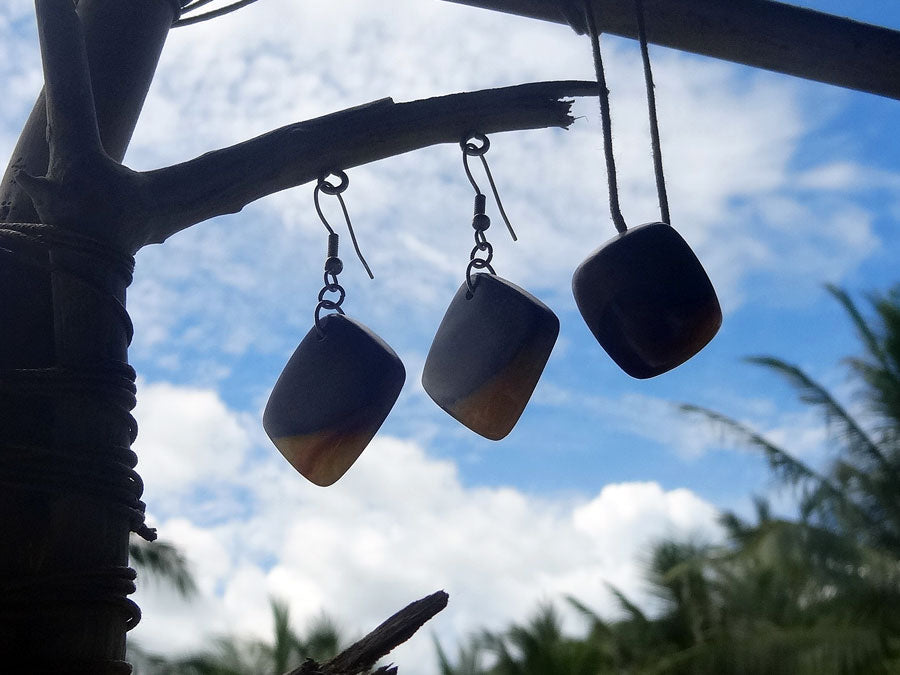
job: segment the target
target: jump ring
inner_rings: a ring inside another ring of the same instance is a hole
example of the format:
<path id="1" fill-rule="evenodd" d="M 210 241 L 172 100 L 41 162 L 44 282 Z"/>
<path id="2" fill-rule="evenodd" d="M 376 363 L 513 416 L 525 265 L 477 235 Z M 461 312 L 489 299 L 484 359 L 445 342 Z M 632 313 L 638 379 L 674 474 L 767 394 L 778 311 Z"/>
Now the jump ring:
<path id="1" fill-rule="evenodd" d="M 490 141 L 486 135 L 479 132 L 469 131 L 460 142 L 460 146 L 463 152 L 469 156 L 482 156 L 490 149 Z M 472 140 L 480 142 L 481 146 L 476 145 Z"/>
<path id="2" fill-rule="evenodd" d="M 475 288 L 472 278 L 472 269 L 487 269 L 492 275 L 496 275 L 496 273 L 492 266 L 486 261 L 477 259 L 471 261 L 467 267 L 466 272 L 466 284 L 470 295 L 474 294 Z"/>
<path id="3" fill-rule="evenodd" d="M 332 301 L 320 301 L 315 308 L 314 323 L 317 332 L 320 339 L 324 339 L 324 333 L 321 326 L 321 320 L 320 313 L 322 309 L 335 309 L 340 315 L 345 315 L 344 311 Z"/>
<path id="4" fill-rule="evenodd" d="M 487 252 L 485 257 L 487 262 L 491 261 L 493 257 L 493 249 L 492 245 L 488 242 L 484 242 L 483 244 L 479 243 L 473 248 L 470 254 L 470 260 L 478 259 L 477 257 L 478 253 L 483 251 Z"/>
<path id="5" fill-rule="evenodd" d="M 345 172 L 341 170 L 335 171 L 328 171 L 321 174 L 318 180 L 318 186 L 321 191 L 329 195 L 336 195 L 344 192 L 349 185 L 349 179 Z M 328 182 L 328 176 L 335 176 L 340 182 L 336 185 Z"/>
<path id="6" fill-rule="evenodd" d="M 325 302 L 330 303 L 334 303 L 335 307 L 339 307 L 345 299 L 345 291 L 343 287 L 339 285 L 335 287 L 326 286 L 319 291 L 318 298 L 319 304 Z M 339 297 L 335 300 L 325 300 L 325 292 L 339 292 Z M 331 306 L 329 309 L 333 309 Z"/>

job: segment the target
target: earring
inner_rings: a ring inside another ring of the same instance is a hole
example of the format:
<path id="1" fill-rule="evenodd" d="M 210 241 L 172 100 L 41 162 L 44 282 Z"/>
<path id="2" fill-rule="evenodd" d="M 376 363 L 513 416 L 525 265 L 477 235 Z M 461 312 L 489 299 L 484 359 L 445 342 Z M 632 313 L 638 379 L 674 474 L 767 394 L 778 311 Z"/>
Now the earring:
<path id="1" fill-rule="evenodd" d="M 503 208 L 485 157 L 491 143 L 484 134 L 470 133 L 460 142 L 465 172 L 475 191 L 475 212 L 472 224 L 475 231 L 475 245 L 471 252 L 465 279 L 452 301 L 438 329 L 424 366 L 422 381 L 424 389 L 439 406 L 468 428 L 491 440 L 500 440 L 511 431 L 527 404 L 548 359 L 559 332 L 559 321 L 553 312 L 537 298 L 497 275 L 492 266 L 493 250 L 485 235 L 491 221 L 485 213 L 486 199 L 474 179 L 468 165 L 468 156 L 480 157 L 501 214 L 514 241 L 516 236 Z"/>
<path id="2" fill-rule="evenodd" d="M 349 184 L 346 173 L 339 171 L 334 174 L 340 181 L 337 185 L 327 182 L 327 174 L 320 178 L 314 191 L 314 202 L 318 215 L 328 231 L 328 253 L 324 268 L 324 286 L 319 293 L 314 315 L 314 325 L 294 352 L 275 385 L 264 411 L 263 426 L 268 436 L 292 466 L 314 484 L 328 486 L 340 478 L 357 459 L 379 428 L 396 401 L 405 380 L 405 368 L 396 354 L 384 341 L 362 324 L 346 316 L 341 306 L 345 298 L 345 289 L 337 282 L 344 265 L 338 255 L 339 238 L 325 218 L 319 203 L 319 192 L 337 196 L 356 252 L 369 277 L 373 276 L 359 249 L 342 194 Z M 322 310 L 335 310 L 332 314 L 321 315 Z"/>
<path id="3" fill-rule="evenodd" d="M 611 213 L 619 234 L 592 253 L 575 271 L 572 284 L 576 303 L 591 332 L 613 360 L 627 373 L 636 378 L 650 378 L 679 366 L 697 353 L 713 338 L 721 324 L 722 313 L 714 288 L 701 264 L 686 242 L 671 226 L 663 172 L 653 84 L 641 0 L 635 0 L 637 19 L 647 92 L 655 173 L 662 222 L 650 223 L 628 230 L 619 208 L 612 140 L 609 101 L 600 51 L 599 38 L 590 1 L 586 0 L 585 9 L 598 80 Z"/>

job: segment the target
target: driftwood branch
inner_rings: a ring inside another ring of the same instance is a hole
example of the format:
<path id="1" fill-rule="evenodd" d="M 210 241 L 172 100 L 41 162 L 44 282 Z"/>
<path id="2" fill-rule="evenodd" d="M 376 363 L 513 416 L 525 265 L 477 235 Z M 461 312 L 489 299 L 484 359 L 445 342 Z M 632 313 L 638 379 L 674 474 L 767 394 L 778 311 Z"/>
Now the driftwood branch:
<path id="1" fill-rule="evenodd" d="M 104 150 L 101 143 L 83 31 L 73 3 L 56 0 L 35 0 L 36 12 L 45 82 L 49 160 L 46 176 L 34 176 L 21 169 L 14 174 L 14 179 L 29 196 L 42 223 L 77 229 L 82 233 L 132 252 L 132 233 L 123 226 L 123 211 L 133 208 L 140 213 L 142 204 L 149 203 L 146 183 L 139 175 L 109 157 Z"/>
<path id="2" fill-rule="evenodd" d="M 349 168 L 439 143 L 458 142 L 466 132 L 475 129 L 485 133 L 553 127 L 568 127 L 574 120 L 570 113 L 571 103 L 560 98 L 596 94 L 596 83 L 580 81 L 534 83 L 451 95 L 403 103 L 384 99 L 312 120 L 286 126 L 241 144 L 209 153 L 191 161 L 144 174 L 160 201 L 154 214 L 154 238 L 146 243 L 159 243 L 175 232 L 217 215 L 236 212 L 252 201 L 269 194 L 314 180 L 322 171 Z"/>
<path id="3" fill-rule="evenodd" d="M 77 161 L 78 156 L 86 152 L 99 152 L 101 147 L 99 131 L 89 71 L 87 52 L 81 25 L 72 5 L 51 0 L 36 0 L 36 11 L 38 18 L 38 32 L 42 55 L 48 123 L 48 134 L 51 140 L 50 172 L 59 171 L 58 165 Z"/>
<path id="4" fill-rule="evenodd" d="M 358 675 L 369 671 L 377 661 L 414 635 L 423 625 L 446 607 L 449 597 L 445 591 L 439 591 L 409 605 L 392 616 L 366 636 L 349 647 L 333 659 L 321 665 L 309 660 L 296 669 L 287 675 Z M 375 675 L 392 675 L 398 672 L 394 666 L 384 666 L 375 671 Z"/>
<path id="5" fill-rule="evenodd" d="M 266 195 L 316 179 L 323 171 L 345 169 L 439 143 L 458 142 L 470 129 L 485 133 L 553 127 L 567 128 L 574 120 L 566 97 L 596 94 L 596 83 L 581 81 L 542 82 L 438 97 L 405 103 L 385 99 L 311 120 L 289 125 L 237 145 L 212 152 L 178 165 L 147 172 L 134 172 L 106 155 L 100 143 L 81 28 L 72 4 L 55 0 L 36 0 L 47 93 L 51 162 L 46 176 L 37 177 L 20 170 L 14 177 L 32 200 L 42 223 L 73 228 L 131 254 L 149 243 L 160 243 L 176 232 L 213 217 L 239 211 L 247 204 Z"/>
<path id="6" fill-rule="evenodd" d="M 643 0 L 647 34 L 651 43 L 848 88 L 900 99 L 900 31 L 872 25 L 774 0 Z M 451 2 L 570 25 L 579 33 L 585 33 L 583 0 L 446 0 Z M 634 0 L 591 0 L 601 32 L 638 39 Z"/>

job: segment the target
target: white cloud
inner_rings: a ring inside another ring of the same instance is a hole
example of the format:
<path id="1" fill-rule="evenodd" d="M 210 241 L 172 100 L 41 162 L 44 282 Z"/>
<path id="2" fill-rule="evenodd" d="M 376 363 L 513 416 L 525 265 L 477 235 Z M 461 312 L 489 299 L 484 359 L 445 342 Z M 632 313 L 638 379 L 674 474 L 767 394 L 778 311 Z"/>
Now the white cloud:
<path id="1" fill-rule="evenodd" d="M 131 637 L 149 648 L 173 652 L 207 644 L 207 633 L 227 630 L 266 637 L 270 629 L 267 599 L 272 594 L 289 599 L 298 627 L 322 611 L 334 615 L 347 630 L 365 632 L 405 604 L 442 587 L 451 594 L 451 605 L 432 627 L 449 643 L 482 626 L 498 628 L 529 615 L 538 601 L 571 593 L 598 609 L 612 611 L 605 581 L 646 602 L 641 579 L 641 552 L 659 536 L 697 534 L 711 540 L 719 536 L 713 507 L 686 489 L 665 490 L 653 482 L 606 485 L 593 497 L 536 497 L 508 487 L 468 487 L 462 484 L 453 463 L 432 458 L 419 444 L 389 437 L 375 439 L 349 474 L 327 491 L 304 482 L 272 448 L 251 464 L 243 461 L 256 454 L 255 433 L 239 431 L 246 420 L 224 406 L 214 393 L 152 383 L 138 416 L 146 443 L 140 457 L 150 505 L 156 517 L 161 536 L 182 548 L 194 565 L 202 591 L 201 600 L 187 607 L 152 584 L 139 592 L 146 618 Z M 426 632 L 394 655 L 398 662 L 423 673 L 431 672 L 434 654 Z M 212 484 L 220 487 L 199 515 L 181 500 Z M 241 493 L 248 506 L 237 510 L 228 502 Z M 213 522 L 206 522 L 206 512 L 220 514 Z"/>
<path id="2" fill-rule="evenodd" d="M 136 415 L 140 421 L 140 435 L 134 447 L 142 459 L 141 472 L 147 482 L 154 485 L 154 492 L 160 499 L 169 499 L 185 494 L 187 490 L 202 483 L 204 477 L 211 485 L 240 473 L 245 462 L 250 436 L 234 413 L 228 410 L 216 393 L 206 389 L 177 387 L 165 383 L 141 384 L 141 396 Z"/>

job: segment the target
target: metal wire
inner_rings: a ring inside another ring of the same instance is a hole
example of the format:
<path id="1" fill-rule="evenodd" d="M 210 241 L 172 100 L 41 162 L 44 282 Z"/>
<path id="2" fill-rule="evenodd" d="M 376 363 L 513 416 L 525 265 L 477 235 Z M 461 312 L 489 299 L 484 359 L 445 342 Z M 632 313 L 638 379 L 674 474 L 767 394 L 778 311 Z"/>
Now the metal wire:
<path id="1" fill-rule="evenodd" d="M 490 226 L 490 218 L 486 216 L 484 212 L 486 199 L 482 193 L 476 193 L 473 223 L 475 244 L 470 253 L 470 260 L 465 271 L 465 281 L 468 289 L 467 298 L 473 297 L 475 290 L 477 278 L 473 281 L 473 270 L 487 269 L 492 274 L 497 274 L 491 264 L 493 257 L 493 247 L 487 240 L 485 232 Z M 477 257 L 481 253 L 485 253 L 484 257 Z"/>
<path id="2" fill-rule="evenodd" d="M 374 279 L 374 275 L 362 254 L 351 222 L 348 210 L 341 194 L 349 185 L 349 180 L 345 172 L 341 171 L 324 173 L 319 179 L 314 190 L 314 203 L 317 214 L 329 233 L 335 234 L 334 230 L 330 225 L 324 215 L 319 199 L 319 193 L 323 192 L 337 197 L 341 207 L 355 251 L 370 279 Z M 336 186 L 327 181 L 328 175 L 334 175 L 340 179 L 340 183 Z"/>
<path id="3" fill-rule="evenodd" d="M 468 156 L 476 156 L 480 158 L 500 213 L 513 241 L 517 241 L 517 237 L 503 206 L 494 180 L 485 156 L 490 147 L 490 142 L 486 135 L 479 132 L 470 132 L 460 142 L 460 146 L 463 152 L 463 162 L 466 175 L 478 196 L 482 193 L 470 169 L 468 162 Z M 471 142 L 474 138 L 482 144 L 479 146 Z"/>

